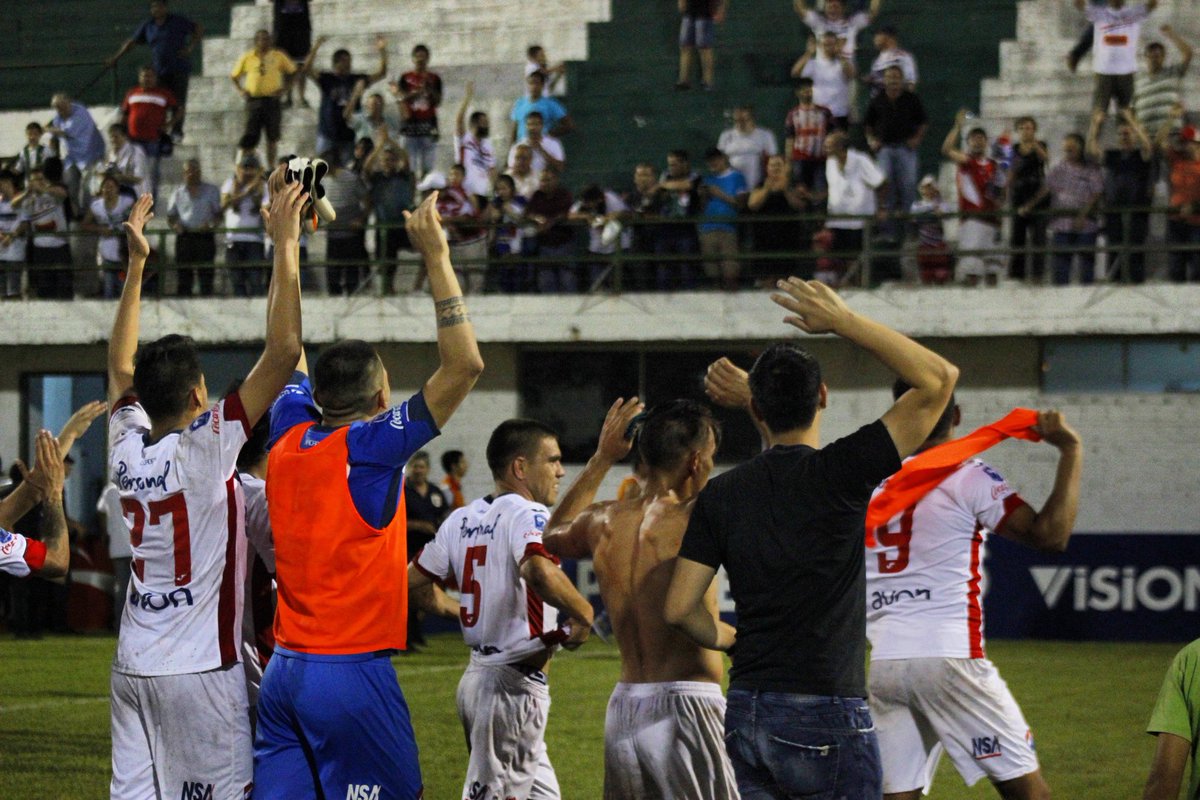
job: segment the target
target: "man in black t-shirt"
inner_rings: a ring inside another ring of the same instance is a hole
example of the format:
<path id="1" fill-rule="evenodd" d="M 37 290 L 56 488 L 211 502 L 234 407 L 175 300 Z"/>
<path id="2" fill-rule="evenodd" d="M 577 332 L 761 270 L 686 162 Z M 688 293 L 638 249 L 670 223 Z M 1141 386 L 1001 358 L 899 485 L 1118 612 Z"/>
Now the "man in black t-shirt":
<path id="1" fill-rule="evenodd" d="M 340 164 L 349 164 L 354 158 L 355 134 L 348 121 L 357 108 L 346 108 L 352 103 L 357 107 L 358 99 L 368 86 L 382 79 L 388 72 L 387 41 L 381 36 L 376 37 L 375 46 L 380 58 L 378 69 L 370 75 L 352 72 L 352 58 L 349 50 L 339 49 L 332 54 L 332 71 L 315 72 L 313 65 L 318 49 L 329 39 L 324 35 L 316 40 L 299 70 L 300 80 L 311 79 L 318 84 L 321 96 L 319 108 L 316 152 L 322 154 L 333 150 L 338 152 Z"/>
<path id="2" fill-rule="evenodd" d="M 776 343 L 759 357 L 748 377 L 748 410 L 765 434 L 769 450 L 711 481 L 698 497 L 683 542 L 666 603 L 665 618 L 702 646 L 731 651 L 732 661 L 726 720 L 726 744 L 743 797 L 831 796 L 865 800 L 882 797 L 879 748 L 866 702 L 864 517 L 874 484 L 899 470 L 901 459 L 915 451 L 930 433 L 952 393 L 959 371 L 948 361 L 897 332 L 851 311 L 834 291 L 822 283 L 789 278 L 772 299 L 792 313 L 785 321 L 809 333 L 834 333 L 861 347 L 913 386 L 883 417 L 819 450 L 821 413 L 829 396 L 816 359 L 793 342 Z M 726 570 L 737 613 L 737 629 L 714 620 L 701 601 L 721 566 Z"/>

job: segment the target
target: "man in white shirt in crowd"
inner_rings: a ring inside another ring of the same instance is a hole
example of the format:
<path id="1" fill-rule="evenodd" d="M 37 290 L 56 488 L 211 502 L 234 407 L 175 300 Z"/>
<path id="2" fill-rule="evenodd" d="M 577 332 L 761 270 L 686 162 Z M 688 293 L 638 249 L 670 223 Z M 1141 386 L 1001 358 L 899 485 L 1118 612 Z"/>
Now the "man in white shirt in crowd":
<path id="1" fill-rule="evenodd" d="M 178 296 L 191 296 L 193 292 L 193 269 L 181 266 L 194 264 L 199 275 L 199 296 L 213 295 L 213 267 L 216 257 L 216 241 L 213 229 L 221 223 L 222 205 L 221 195 L 217 186 L 202 181 L 201 165 L 198 159 L 192 158 L 185 163 L 183 173 L 184 183 L 175 190 L 169 203 L 168 220 L 176 234 L 175 263 L 180 266 L 178 273 Z"/>
<path id="2" fill-rule="evenodd" d="M 864 221 L 859 218 L 836 218 L 836 215 L 856 215 L 860 217 L 876 214 L 881 205 L 886 179 L 873 160 L 864 153 L 849 148 L 847 133 L 839 131 L 831 134 L 826 138 L 826 181 L 828 190 L 827 209 L 831 217 L 825 224 L 830 237 L 829 249 L 836 253 L 843 252 L 856 253 L 861 251 L 864 241 Z M 835 287 L 840 284 L 845 272 L 842 256 L 831 259 L 819 258 L 814 278 Z"/>
<path id="3" fill-rule="evenodd" d="M 227 179 L 221 188 L 221 207 L 225 214 L 225 227 L 231 229 L 226 235 L 226 263 L 230 268 L 230 278 L 236 296 L 256 296 L 266 293 L 265 270 L 262 266 L 246 267 L 242 264 L 265 261 L 265 242 L 262 217 L 260 212 L 266 187 L 261 161 L 252 153 L 242 157 L 238 164 L 234 177 Z"/>
<path id="4" fill-rule="evenodd" d="M 904 87 L 909 91 L 915 91 L 918 80 L 916 61 L 912 54 L 899 46 L 898 29 L 893 25 L 888 24 L 881 27 L 874 37 L 874 44 L 878 53 L 872 64 L 870 73 L 866 80 L 870 85 L 871 97 L 884 89 L 884 71 L 892 66 L 900 67 L 904 80 Z"/>
<path id="5" fill-rule="evenodd" d="M 826 0 L 823 11 L 811 8 L 805 0 L 794 0 L 794 9 L 815 36 L 822 36 L 829 31 L 840 39 L 844 56 L 853 62 L 855 56 L 858 34 L 876 19 L 882 5 L 882 0 L 871 0 L 868 9 L 847 15 L 845 0 Z"/>
<path id="6" fill-rule="evenodd" d="M 455 150 L 455 163 L 463 166 L 465 170 L 464 189 L 474 197 L 477 208 L 483 208 L 490 197 L 492 185 L 496 176 L 496 156 L 490 136 L 489 118 L 486 112 L 477 110 L 470 115 L 468 128 L 467 112 L 474 97 L 474 82 L 468 80 L 464 97 L 457 114 L 454 144 Z"/>
<path id="7" fill-rule="evenodd" d="M 832 116 L 832 128 L 847 131 L 849 127 L 850 104 L 853 82 L 857 75 L 857 69 L 851 60 L 843 53 L 840 41 L 835 33 L 827 30 L 820 38 L 819 47 L 815 38 L 810 38 L 805 54 L 794 64 L 791 73 L 792 78 L 806 78 L 812 81 L 813 100 L 817 105 L 827 108 Z"/>
<path id="8" fill-rule="evenodd" d="M 766 160 L 771 156 L 778 154 L 777 142 L 773 133 L 756 125 L 753 108 L 749 105 L 742 105 L 735 108 L 733 112 L 734 126 L 722 132 L 718 140 L 718 149 L 725 153 L 734 169 L 742 173 L 746 180 L 748 188 L 755 188 L 763 181 Z"/>
<path id="9" fill-rule="evenodd" d="M 531 150 L 533 172 L 538 175 L 550 165 L 561 171 L 565 166 L 565 151 L 560 140 L 544 132 L 544 121 L 541 113 L 533 110 L 525 118 L 526 136 L 513 144 L 509 152 L 508 164 L 510 168 L 514 166 L 517 149 L 523 145 L 528 146 Z"/>
<path id="10" fill-rule="evenodd" d="M 117 123 L 109 126 L 108 130 L 111 149 L 108 154 L 105 174 L 115 178 L 125 194 L 135 198 L 150 191 L 149 172 L 145 153 L 140 146 L 132 142 L 124 125 Z"/>
<path id="11" fill-rule="evenodd" d="M 1141 24 L 1158 5 L 1158 0 L 1146 0 L 1145 4 L 1127 5 L 1125 0 L 1108 0 L 1106 5 L 1089 4 L 1086 0 L 1074 0 L 1076 6 L 1093 25 L 1093 66 L 1095 73 L 1095 84 L 1092 109 L 1107 114 L 1111 103 L 1115 99 L 1118 112 L 1131 106 L 1134 90 L 1134 76 L 1137 71 L 1137 55 Z"/>

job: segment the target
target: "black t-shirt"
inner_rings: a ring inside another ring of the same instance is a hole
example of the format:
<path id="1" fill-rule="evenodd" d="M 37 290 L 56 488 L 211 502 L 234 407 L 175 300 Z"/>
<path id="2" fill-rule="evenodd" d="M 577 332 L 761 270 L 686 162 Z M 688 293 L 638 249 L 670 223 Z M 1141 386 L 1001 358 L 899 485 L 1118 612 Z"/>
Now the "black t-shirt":
<path id="1" fill-rule="evenodd" d="M 893 102 L 884 92 L 880 92 L 869 102 L 864 123 L 885 145 L 900 145 L 906 143 L 928 119 L 922 103 L 917 95 L 904 89 Z"/>
<path id="2" fill-rule="evenodd" d="M 819 450 L 806 446 L 775 447 L 711 481 L 698 496 L 679 556 L 714 568 L 725 566 L 737 613 L 737 642 L 733 650 L 729 688 L 822 696 L 865 697 L 865 594 L 864 523 L 866 507 L 875 486 L 902 466 L 896 449 L 884 424 L 878 420 Z"/>
<path id="3" fill-rule="evenodd" d="M 405 479 L 404 488 L 406 519 L 409 523 L 416 520 L 428 522 L 437 530 L 449 512 L 450 506 L 441 490 L 432 483 L 427 483 L 427 492 L 424 497 Z M 407 533 L 409 554 L 410 558 L 433 537 L 409 529 Z"/>
<path id="4" fill-rule="evenodd" d="M 715 0 L 686 0 L 685 10 L 684 14 L 691 17 L 708 18 L 714 17 L 715 9 Z"/>
<path id="5" fill-rule="evenodd" d="M 1126 205 L 1135 206 L 1148 206 L 1152 195 L 1154 176 L 1154 159 L 1144 159 L 1139 148 L 1126 151 L 1118 149 L 1111 149 L 1104 152 L 1104 166 L 1107 172 L 1105 199 L 1108 204 L 1114 206 Z"/>
<path id="6" fill-rule="evenodd" d="M 317 79 L 321 94 L 318 120 L 318 130 L 322 136 L 341 142 L 353 142 L 355 138 L 354 132 L 347 124 L 343 116 L 345 107 L 353 94 L 354 88 L 358 81 L 367 79 L 367 75 L 360 73 L 350 73 L 342 76 L 332 72 L 320 72 Z"/>
<path id="7" fill-rule="evenodd" d="M 1023 153 L 1018 145 L 1013 151 L 1011 162 L 1011 201 L 1014 208 L 1018 208 L 1033 198 L 1041 188 L 1045 180 L 1046 163 L 1036 148 L 1031 149 L 1028 153 Z"/>

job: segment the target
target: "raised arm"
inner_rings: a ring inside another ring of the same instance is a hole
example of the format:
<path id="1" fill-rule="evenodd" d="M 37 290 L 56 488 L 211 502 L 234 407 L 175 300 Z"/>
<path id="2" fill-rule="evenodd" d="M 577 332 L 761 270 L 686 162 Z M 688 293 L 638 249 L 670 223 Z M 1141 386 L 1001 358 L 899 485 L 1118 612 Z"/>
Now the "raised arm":
<path id="1" fill-rule="evenodd" d="M 467 81 L 465 87 L 465 93 L 462 102 L 459 107 L 456 117 L 455 130 L 457 136 L 463 136 L 466 132 L 466 114 L 470 104 L 474 96 L 474 85 L 473 81 Z"/>
<path id="2" fill-rule="evenodd" d="M 317 78 L 317 74 L 313 68 L 313 64 L 318 51 L 323 44 L 328 41 L 329 36 L 321 35 L 313 42 L 312 46 L 297 71 L 298 76 L 311 78 L 315 80 Z"/>
<path id="3" fill-rule="evenodd" d="M 548 558 L 535 554 L 520 566 L 521 577 L 549 604 L 569 616 L 568 640 L 563 645 L 568 649 L 578 648 L 588 638 L 594 615 L 591 604 L 577 591 L 574 585 L 564 572 Z"/>
<path id="4" fill-rule="evenodd" d="M 47 551 L 44 563 L 37 573 L 40 577 L 57 578 L 67 574 L 70 558 L 68 527 L 63 504 L 63 487 L 65 476 L 63 453 L 54 437 L 48 431 L 42 430 L 38 435 L 36 443 L 37 466 L 43 471 L 47 481 L 47 490 L 43 501 L 41 522 L 39 533 Z"/>
<path id="5" fill-rule="evenodd" d="M 1106 115 L 1104 111 L 1099 110 L 1095 110 L 1091 117 L 1088 130 L 1085 141 L 1085 151 L 1086 155 L 1097 163 L 1102 163 L 1103 157 L 1099 144 L 1099 131 Z"/>
<path id="6" fill-rule="evenodd" d="M 804 69 L 811 60 L 816 55 L 817 49 L 817 43 L 815 37 L 810 35 L 808 38 L 805 51 L 802 55 L 793 65 L 790 73 L 791 77 L 796 78 L 801 77 Z"/>
<path id="7" fill-rule="evenodd" d="M 139 332 L 141 289 L 143 270 L 150 251 L 149 244 L 144 234 L 144 227 L 153 217 L 153 197 L 148 193 L 140 197 L 131 210 L 129 218 L 123 225 L 126 235 L 128 254 L 126 280 L 118 306 L 108 346 L 108 390 L 107 397 L 110 408 L 119 400 L 133 391 L 134 356 L 136 352 Z"/>
<path id="8" fill-rule="evenodd" d="M 1082 444 L 1078 433 L 1067 424 L 1060 412 L 1049 411 L 1038 414 L 1038 428 L 1045 442 L 1059 450 L 1059 461 L 1052 492 L 1040 511 L 1035 512 L 1027 505 L 1012 511 L 997 531 L 1000 535 L 1044 552 L 1065 552 L 1078 512 L 1082 458 Z"/>
<path id="9" fill-rule="evenodd" d="M 1172 26 L 1168 24 L 1161 25 L 1160 30 L 1175 46 L 1180 52 L 1181 59 L 1180 62 L 1181 72 L 1186 74 L 1193 57 L 1193 49 L 1187 41 L 1174 30 Z"/>
<path id="10" fill-rule="evenodd" d="M 617 399 L 610 408 L 602 427 L 596 451 L 556 505 L 547 525 L 547 531 L 543 537 L 544 546 L 551 554 L 567 558 L 583 558 L 591 555 L 592 545 L 590 532 L 595 528 L 585 511 L 594 501 L 596 493 L 610 469 L 628 454 L 632 446 L 632 440 L 626 436 L 630 423 L 645 408 L 635 396 L 627 400 Z"/>
<path id="11" fill-rule="evenodd" d="M 474 386 L 484 366 L 455 271 L 451 263 L 448 242 L 436 207 L 437 195 L 435 190 L 414 213 L 405 210 L 406 230 L 413 245 L 421 254 L 428 275 L 437 324 L 437 339 L 440 365 L 422 389 L 426 403 L 439 429 L 444 425 Z"/>
<path id="12" fill-rule="evenodd" d="M 942 155 L 959 165 L 967 162 L 967 155 L 960 150 L 958 146 L 961 135 L 961 128 L 967 113 L 966 109 L 960 109 L 957 113 L 953 124 L 943 141 L 941 148 Z"/>
<path id="13" fill-rule="evenodd" d="M 368 76 L 367 83 L 372 84 L 382 79 L 386 76 L 388 69 L 388 63 L 387 42 L 386 38 L 381 35 L 377 35 L 375 42 L 375 48 L 379 57 L 379 64 L 376 70 Z"/>
<path id="14" fill-rule="evenodd" d="M 756 427 L 765 445 L 769 432 L 764 423 L 750 412 L 751 395 L 748 379 L 748 373 L 734 364 L 726 357 L 721 357 L 707 367 L 704 382 L 705 393 L 713 402 L 722 407 L 744 411 Z"/>
<path id="15" fill-rule="evenodd" d="M 869 353 L 912 387 L 882 417 L 901 458 L 913 453 L 926 439 L 949 402 L 959 374 L 958 368 L 943 357 L 894 330 L 850 310 L 836 292 L 824 284 L 792 277 L 777 284 L 782 291 L 771 296 L 777 304 L 792 312 L 784 321 L 808 333 L 833 333 L 852 342 Z"/>
<path id="16" fill-rule="evenodd" d="M 301 308 L 299 278 L 299 244 L 301 232 L 301 212 L 308 198 L 300 183 L 283 184 L 284 166 L 279 166 L 271 177 L 271 201 L 269 209 L 261 209 L 265 229 L 274 242 L 273 267 L 267 301 L 266 339 L 263 353 L 238 390 L 249 423 L 252 427 L 270 407 L 296 369 L 302 354 Z"/>
<path id="17" fill-rule="evenodd" d="M 810 9 L 804 0 L 793 0 L 793 6 L 796 13 L 799 16 L 803 19 Z M 682 6 L 684 1 L 680 0 Z"/>
<path id="18" fill-rule="evenodd" d="M 882 7 L 882 0 L 871 0 L 868 9 L 868 17 L 873 22 L 878 16 Z"/>

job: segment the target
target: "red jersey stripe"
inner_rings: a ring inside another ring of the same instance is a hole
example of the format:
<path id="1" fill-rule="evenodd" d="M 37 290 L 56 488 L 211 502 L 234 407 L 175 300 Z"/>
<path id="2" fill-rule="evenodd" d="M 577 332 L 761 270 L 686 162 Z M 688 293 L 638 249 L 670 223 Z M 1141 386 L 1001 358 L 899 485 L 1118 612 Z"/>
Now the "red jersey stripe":
<path id="1" fill-rule="evenodd" d="M 981 526 L 977 523 L 971 541 L 970 572 L 967 595 L 968 607 L 967 617 L 970 651 L 970 658 L 981 658 L 985 657 L 983 645 L 983 613 L 980 600 L 981 588 L 980 556 L 983 539 Z"/>
<path id="2" fill-rule="evenodd" d="M 218 640 L 223 667 L 238 661 L 238 650 L 237 643 L 239 631 L 235 630 L 236 592 L 240 590 L 236 576 L 237 537 L 242 535 L 238 525 L 236 486 L 236 474 L 226 481 L 227 518 L 227 539 L 224 565 L 219 592 L 218 609 Z"/>

